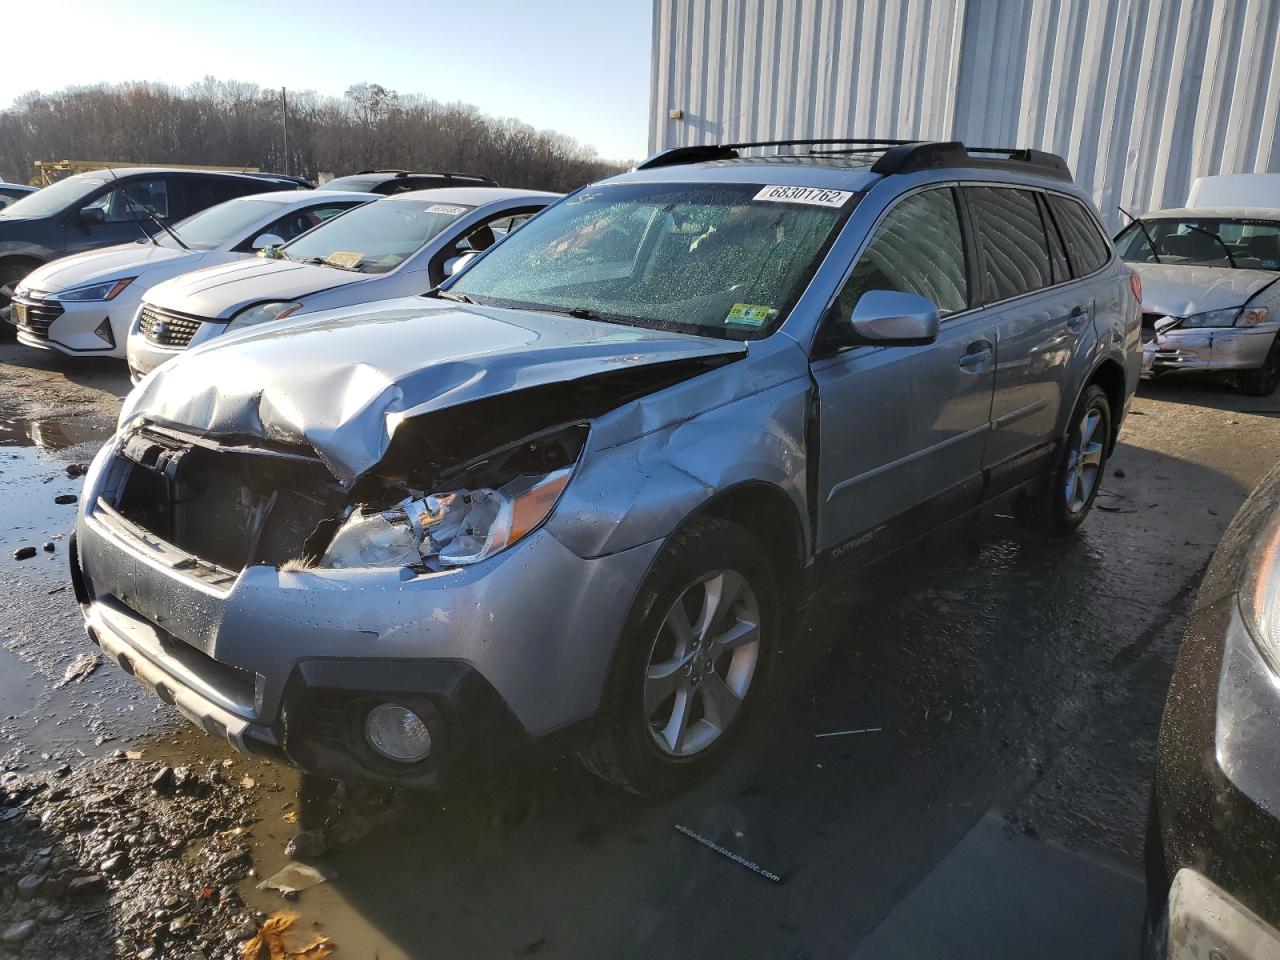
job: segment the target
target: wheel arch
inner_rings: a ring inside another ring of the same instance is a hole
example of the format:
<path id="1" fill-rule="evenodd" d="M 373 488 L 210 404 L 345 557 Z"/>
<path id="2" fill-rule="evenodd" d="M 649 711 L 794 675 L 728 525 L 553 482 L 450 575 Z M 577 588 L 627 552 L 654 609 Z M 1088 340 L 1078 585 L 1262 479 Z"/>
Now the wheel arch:
<path id="1" fill-rule="evenodd" d="M 1114 358 L 1107 357 L 1100 362 L 1090 375 L 1081 390 L 1081 396 L 1094 384 L 1101 386 L 1107 397 L 1111 410 L 1112 427 L 1108 453 L 1114 450 L 1123 416 L 1126 393 L 1126 381 L 1124 369 Z"/>

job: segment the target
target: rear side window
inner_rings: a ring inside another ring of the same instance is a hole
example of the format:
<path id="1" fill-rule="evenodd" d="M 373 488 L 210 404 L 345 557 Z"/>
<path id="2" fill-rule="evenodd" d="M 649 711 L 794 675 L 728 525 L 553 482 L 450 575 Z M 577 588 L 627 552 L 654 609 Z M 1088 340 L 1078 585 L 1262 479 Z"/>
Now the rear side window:
<path id="1" fill-rule="evenodd" d="M 982 257 L 983 300 L 987 302 L 1004 300 L 1053 285 L 1053 277 L 1048 241 L 1034 191 L 991 187 L 966 187 L 966 196 L 970 210 L 977 224 Z"/>
<path id="2" fill-rule="evenodd" d="M 892 208 L 877 227 L 838 298 L 840 314 L 848 318 L 862 295 L 871 290 L 899 291 L 924 296 L 933 301 L 942 317 L 968 308 L 969 296 L 963 240 L 953 191 L 948 187 L 911 195 Z"/>
<path id="3" fill-rule="evenodd" d="M 1043 223 L 1049 244 L 1052 266 L 1052 277 L 1055 284 L 1068 281 L 1071 277 L 1069 264 L 1059 230 L 1054 221 L 1047 206 L 1047 198 L 1041 193 L 1038 200 Z"/>
<path id="4" fill-rule="evenodd" d="M 1097 226 L 1094 218 L 1082 203 L 1074 199 L 1051 194 L 1048 198 L 1050 207 L 1063 235 L 1076 275 L 1081 276 L 1092 273 L 1104 266 L 1110 258 L 1109 245 Z"/>

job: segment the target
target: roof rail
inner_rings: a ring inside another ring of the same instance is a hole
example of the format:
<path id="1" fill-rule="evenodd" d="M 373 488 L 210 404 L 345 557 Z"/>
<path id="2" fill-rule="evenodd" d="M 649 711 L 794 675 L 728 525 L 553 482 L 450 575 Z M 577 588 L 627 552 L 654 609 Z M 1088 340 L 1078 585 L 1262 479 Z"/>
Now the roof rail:
<path id="1" fill-rule="evenodd" d="M 697 145 L 673 148 L 661 151 L 636 165 L 637 170 L 717 160 L 739 158 L 739 150 L 769 147 L 822 146 L 836 146 L 841 145 L 867 149 L 896 146 L 910 142 L 902 140 L 836 138 L 832 139 L 805 139 L 760 141 L 720 144 Z M 840 151 L 819 151 L 823 153 L 844 152 Z"/>
<path id="2" fill-rule="evenodd" d="M 833 149 L 810 149 L 809 154 L 821 156 L 862 153 L 881 153 L 871 167 L 872 172 L 884 175 L 950 167 L 1021 170 L 1071 182 L 1073 178 L 1069 167 L 1059 155 L 1032 149 L 1005 147 L 967 147 L 959 141 L 916 141 L 885 139 L 804 139 L 697 145 L 674 148 L 659 152 L 636 166 L 639 170 L 692 163 L 739 158 L 743 149 L 796 146 L 829 147 Z"/>

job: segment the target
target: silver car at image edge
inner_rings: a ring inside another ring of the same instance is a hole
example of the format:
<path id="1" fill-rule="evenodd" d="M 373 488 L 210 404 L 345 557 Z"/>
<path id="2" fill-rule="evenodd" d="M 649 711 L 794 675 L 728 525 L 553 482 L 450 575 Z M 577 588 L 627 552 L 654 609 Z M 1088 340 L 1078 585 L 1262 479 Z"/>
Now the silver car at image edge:
<path id="1" fill-rule="evenodd" d="M 90 638 L 112 659 L 205 730 L 244 751 L 331 776 L 430 787 L 534 757 L 576 750 L 591 769 L 626 789 L 652 795 L 677 789 L 723 754 L 757 704 L 778 647 L 814 590 L 996 498 L 1008 498 L 1025 524 L 1053 535 L 1071 534 L 1088 515 L 1140 373 L 1138 287 L 1061 158 L 1028 150 L 972 150 L 957 143 L 854 143 L 855 153 L 745 155 L 734 145 L 673 149 L 553 205 L 430 294 L 296 317 L 226 335 L 155 371 L 127 399 L 116 433 L 89 467 L 71 554 L 73 580 Z"/>

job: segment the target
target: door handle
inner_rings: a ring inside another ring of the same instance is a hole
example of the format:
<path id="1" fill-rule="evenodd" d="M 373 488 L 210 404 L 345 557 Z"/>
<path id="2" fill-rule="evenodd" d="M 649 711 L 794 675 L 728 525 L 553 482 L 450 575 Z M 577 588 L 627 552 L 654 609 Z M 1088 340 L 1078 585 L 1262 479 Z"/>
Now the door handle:
<path id="1" fill-rule="evenodd" d="M 1088 311 L 1082 306 L 1076 306 L 1068 315 L 1066 319 L 1066 324 L 1069 330 L 1075 333 L 1079 333 L 1084 327 L 1088 320 Z"/>
<path id="2" fill-rule="evenodd" d="M 980 340 L 970 343 L 958 361 L 961 368 L 967 373 L 976 373 L 984 370 L 992 357 L 992 351 L 991 342 L 984 340 Z"/>

